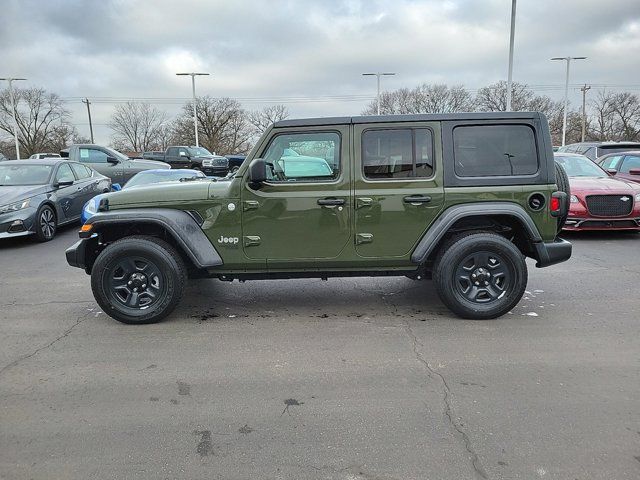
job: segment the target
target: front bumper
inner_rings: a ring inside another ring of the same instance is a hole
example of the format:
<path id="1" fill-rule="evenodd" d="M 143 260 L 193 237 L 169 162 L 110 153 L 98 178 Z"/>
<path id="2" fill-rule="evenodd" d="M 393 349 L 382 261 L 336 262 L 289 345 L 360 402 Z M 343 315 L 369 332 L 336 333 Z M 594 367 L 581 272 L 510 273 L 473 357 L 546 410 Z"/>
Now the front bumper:
<path id="1" fill-rule="evenodd" d="M 27 208 L 12 212 L 0 215 L 0 239 L 5 238 L 9 238 L 28 235 L 35 233 L 35 228 L 36 208 L 32 207 L 27 207 Z"/>
<path id="2" fill-rule="evenodd" d="M 67 249 L 65 252 L 67 263 L 71 266 L 84 269 L 85 271 L 87 268 L 86 261 L 86 257 L 87 245 L 90 239 L 80 239 L 80 240 Z"/>
<path id="3" fill-rule="evenodd" d="M 540 268 L 545 267 L 566 261 L 571 257 L 572 251 L 572 244 L 569 242 L 560 238 L 556 238 L 553 242 L 546 243 L 542 242 L 535 244 L 535 247 L 537 255 L 537 260 L 536 267 Z"/>
<path id="4" fill-rule="evenodd" d="M 228 173 L 228 167 L 212 166 L 204 166 L 202 167 L 201 168 L 202 172 L 206 174 L 208 176 L 226 176 Z"/>
<path id="5" fill-rule="evenodd" d="M 624 218 L 616 217 L 612 218 L 582 217 L 569 217 L 564 225 L 563 229 L 569 231 L 585 231 L 622 230 L 636 230 L 640 231 L 640 218 L 628 217 Z"/>

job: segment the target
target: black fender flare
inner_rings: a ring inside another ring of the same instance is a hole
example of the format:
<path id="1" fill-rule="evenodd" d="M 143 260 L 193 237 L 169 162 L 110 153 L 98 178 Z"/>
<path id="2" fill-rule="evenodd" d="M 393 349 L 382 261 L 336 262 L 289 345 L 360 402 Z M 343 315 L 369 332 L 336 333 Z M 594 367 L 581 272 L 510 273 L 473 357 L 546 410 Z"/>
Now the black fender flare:
<path id="1" fill-rule="evenodd" d="M 531 242 L 535 244 L 542 242 L 542 238 L 535 224 L 523 207 L 515 203 L 507 202 L 478 202 L 456 205 L 448 208 L 436 219 L 418 243 L 415 248 L 411 256 L 412 263 L 421 264 L 425 262 L 429 255 L 451 227 L 459 220 L 469 216 L 488 215 L 500 215 L 514 217 L 525 229 Z"/>
<path id="2" fill-rule="evenodd" d="M 186 211 L 163 208 L 139 208 L 137 209 L 127 209 L 101 212 L 88 219 L 86 223 L 94 226 L 89 233 L 99 233 L 110 226 L 119 225 L 149 223 L 157 225 L 165 229 L 188 256 L 197 268 L 204 269 L 222 265 L 223 261 L 218 252 L 207 237 L 194 217 Z"/>

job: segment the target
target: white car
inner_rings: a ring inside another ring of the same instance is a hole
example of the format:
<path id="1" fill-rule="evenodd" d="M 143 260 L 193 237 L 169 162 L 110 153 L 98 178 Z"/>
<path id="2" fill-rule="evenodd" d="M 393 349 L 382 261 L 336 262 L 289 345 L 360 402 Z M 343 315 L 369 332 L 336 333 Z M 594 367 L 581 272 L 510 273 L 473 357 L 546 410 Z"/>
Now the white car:
<path id="1" fill-rule="evenodd" d="M 29 159 L 36 159 L 55 158 L 61 158 L 61 155 L 56 153 L 37 153 L 30 156 Z"/>

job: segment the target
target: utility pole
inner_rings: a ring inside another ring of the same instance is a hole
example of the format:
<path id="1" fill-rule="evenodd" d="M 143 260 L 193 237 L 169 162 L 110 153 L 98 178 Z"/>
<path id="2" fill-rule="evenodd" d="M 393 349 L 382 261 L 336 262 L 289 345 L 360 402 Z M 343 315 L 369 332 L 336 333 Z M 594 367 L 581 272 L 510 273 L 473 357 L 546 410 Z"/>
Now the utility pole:
<path id="1" fill-rule="evenodd" d="M 380 96 L 381 92 L 380 87 L 380 77 L 383 76 L 393 76 L 397 74 L 395 73 L 385 73 L 380 72 L 376 73 L 364 73 L 361 75 L 366 76 L 376 76 L 377 78 L 377 95 L 376 99 L 377 107 L 377 115 L 380 115 Z"/>
<path id="2" fill-rule="evenodd" d="M 12 85 L 12 81 L 25 81 L 25 78 L 15 78 L 9 77 L 7 78 L 0 78 L 0 81 L 5 80 L 8 82 L 9 94 L 11 107 L 14 123 L 13 128 L 14 132 L 14 136 L 16 155 L 16 159 L 20 161 L 20 154 L 18 136 L 18 127 L 15 102 Z"/>
<path id="3" fill-rule="evenodd" d="M 196 95 L 195 88 L 195 76 L 207 76 L 211 74 L 207 73 L 197 73 L 193 72 L 191 73 L 176 73 L 177 76 L 191 76 L 192 81 L 193 115 L 195 134 L 195 139 L 196 147 L 199 147 L 198 131 L 197 116 Z"/>
<path id="4" fill-rule="evenodd" d="M 511 19 L 510 35 L 509 58 L 508 75 L 507 86 L 506 107 L 506 111 L 511 111 L 512 95 L 513 62 L 514 44 L 515 29 L 516 7 L 516 0 L 512 0 Z"/>
<path id="5" fill-rule="evenodd" d="M 566 76 L 565 81 L 564 104 L 563 122 L 562 139 L 562 146 L 565 146 L 566 136 L 567 119 L 568 97 L 568 90 L 569 80 L 570 66 L 571 60 L 580 60 L 588 58 L 586 57 L 555 57 L 550 60 L 556 61 L 559 60 L 566 61 Z"/>
<path id="6" fill-rule="evenodd" d="M 581 141 L 583 142 L 585 141 L 586 125 L 586 95 L 587 91 L 591 89 L 593 87 L 585 85 L 580 89 L 582 92 L 582 126 Z"/>
<path id="7" fill-rule="evenodd" d="M 86 104 L 87 108 L 88 116 L 90 130 L 91 144 L 95 143 L 94 140 L 94 136 L 93 132 L 91 114 L 90 107 L 90 103 L 92 103 L 86 98 L 81 102 Z"/>

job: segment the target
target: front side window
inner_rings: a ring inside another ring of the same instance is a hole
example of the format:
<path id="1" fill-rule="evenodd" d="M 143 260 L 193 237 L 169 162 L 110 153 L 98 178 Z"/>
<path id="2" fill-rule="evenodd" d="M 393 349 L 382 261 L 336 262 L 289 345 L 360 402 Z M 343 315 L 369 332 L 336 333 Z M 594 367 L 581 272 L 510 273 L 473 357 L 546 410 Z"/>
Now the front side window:
<path id="1" fill-rule="evenodd" d="M 294 133 L 277 135 L 272 141 L 262 157 L 267 163 L 267 176 L 269 181 L 278 182 L 311 181 L 332 181 L 338 178 L 340 174 L 340 135 L 335 132 L 320 132 L 318 133 Z"/>
<path id="2" fill-rule="evenodd" d="M 88 163 L 107 163 L 107 159 L 108 155 L 104 152 L 99 150 L 87 148 L 80 148 L 80 161 Z"/>
<path id="3" fill-rule="evenodd" d="M 70 166 L 66 163 L 61 165 L 56 173 L 55 178 L 55 182 L 67 182 L 69 181 L 74 182 L 75 178 Z"/>
<path id="4" fill-rule="evenodd" d="M 458 177 L 506 176 L 533 175 L 539 170 L 536 143 L 533 129 L 527 125 L 480 125 L 476 126 L 458 126 L 453 129 L 453 143 L 455 163 L 454 171 Z"/>
<path id="5" fill-rule="evenodd" d="M 640 156 L 626 156 L 622 165 L 620 169 L 620 173 L 629 174 L 631 169 L 640 169 Z"/>
<path id="6" fill-rule="evenodd" d="M 369 130 L 362 133 L 362 152 L 363 172 L 366 179 L 383 179 L 426 178 L 432 177 L 433 171 L 433 145 L 431 129 L 386 129 L 384 130 Z"/>
<path id="7" fill-rule="evenodd" d="M 606 170 L 609 169 L 616 169 L 617 171 L 619 163 L 623 156 L 619 155 L 615 155 L 610 157 L 609 157 L 602 161 L 601 166 L 603 168 Z"/>

